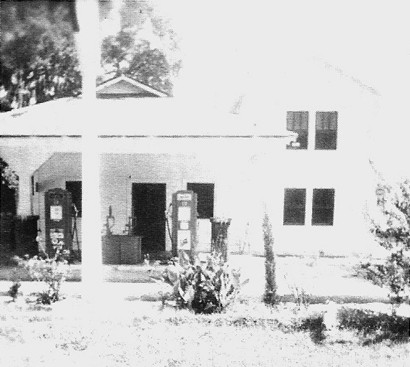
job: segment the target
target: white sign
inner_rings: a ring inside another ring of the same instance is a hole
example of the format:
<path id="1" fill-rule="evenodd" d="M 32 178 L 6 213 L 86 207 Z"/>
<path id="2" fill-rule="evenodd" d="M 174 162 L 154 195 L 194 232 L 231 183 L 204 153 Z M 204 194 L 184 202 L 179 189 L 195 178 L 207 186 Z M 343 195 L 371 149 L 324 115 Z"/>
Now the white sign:
<path id="1" fill-rule="evenodd" d="M 192 199 L 192 195 L 189 193 L 181 193 L 177 194 L 177 200 L 180 201 L 191 201 Z"/>
<path id="2" fill-rule="evenodd" d="M 188 230 L 178 230 L 178 249 L 183 250 L 190 250 L 191 248 L 191 232 Z"/>
<path id="3" fill-rule="evenodd" d="M 188 230 L 189 228 L 189 223 L 187 222 L 180 222 L 180 229 L 183 230 Z"/>
<path id="4" fill-rule="evenodd" d="M 58 206 L 60 205 L 56 206 L 50 206 L 50 219 L 55 221 L 59 221 L 62 220 L 62 206 Z"/>
<path id="5" fill-rule="evenodd" d="M 178 207 L 178 221 L 183 221 L 187 222 L 190 221 L 191 217 L 191 208 L 187 206 L 185 207 Z"/>

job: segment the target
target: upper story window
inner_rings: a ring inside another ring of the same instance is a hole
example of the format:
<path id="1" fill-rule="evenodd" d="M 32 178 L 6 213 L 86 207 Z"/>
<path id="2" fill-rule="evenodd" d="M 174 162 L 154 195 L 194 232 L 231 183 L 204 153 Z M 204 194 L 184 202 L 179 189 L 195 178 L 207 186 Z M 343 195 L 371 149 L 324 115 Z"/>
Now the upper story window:
<path id="1" fill-rule="evenodd" d="M 312 220 L 312 225 L 333 225 L 334 213 L 334 203 L 335 189 L 313 189 L 313 197 Z"/>
<path id="2" fill-rule="evenodd" d="M 287 111 L 287 130 L 297 133 L 298 137 L 296 143 L 287 146 L 287 149 L 307 149 L 308 145 L 308 121 L 309 115 L 307 111 Z"/>
<path id="3" fill-rule="evenodd" d="M 81 217 L 82 213 L 82 182 L 80 181 L 66 181 L 66 190 L 70 192 L 72 197 L 72 204 L 74 204 L 78 212 L 78 217 Z"/>
<path id="4" fill-rule="evenodd" d="M 334 111 L 330 112 L 316 112 L 316 125 L 315 150 L 335 150 L 337 145 L 337 127 L 338 113 Z"/>
<path id="5" fill-rule="evenodd" d="M 283 225 L 305 225 L 305 217 L 306 195 L 306 189 L 285 189 L 284 208 L 284 212 Z"/>

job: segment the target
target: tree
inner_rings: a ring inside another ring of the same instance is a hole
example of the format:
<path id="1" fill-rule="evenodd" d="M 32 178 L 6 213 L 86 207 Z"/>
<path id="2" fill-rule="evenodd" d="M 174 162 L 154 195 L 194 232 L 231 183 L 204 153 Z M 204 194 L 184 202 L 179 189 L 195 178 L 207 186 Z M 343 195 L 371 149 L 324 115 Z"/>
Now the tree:
<path id="1" fill-rule="evenodd" d="M 387 252 L 387 256 L 384 264 L 371 265 L 370 263 L 364 265 L 369 277 L 378 284 L 388 286 L 390 293 L 390 300 L 395 303 L 410 302 L 410 180 L 407 179 L 397 184 L 390 184 L 384 181 L 379 184 L 377 188 L 378 197 L 377 202 L 381 215 L 377 218 L 374 217 L 370 219 L 370 229 L 379 245 L 383 247 Z"/>
<path id="2" fill-rule="evenodd" d="M 263 230 L 264 247 L 265 257 L 265 291 L 263 299 L 267 305 L 273 305 L 277 303 L 277 295 L 276 272 L 276 268 L 275 255 L 273 249 L 274 240 L 272 232 L 272 228 L 269 217 L 267 213 L 265 213 L 262 226 Z"/>
<path id="3" fill-rule="evenodd" d="M 9 213 L 15 214 L 16 204 L 15 196 L 18 188 L 18 177 L 16 173 L 12 170 L 4 160 L 0 156 L 0 177 L 1 175 L 0 191 L 1 195 L 0 199 L 1 205 L 0 212 Z"/>
<path id="4" fill-rule="evenodd" d="M 59 2 L 51 6 L 45 1 L 28 3 L 8 2 L 1 6 L 0 53 L 0 83 L 3 87 L 0 97 L 0 111 L 46 101 L 52 99 L 67 96 L 74 96 L 80 94 L 81 78 L 73 34 L 73 25 L 70 19 L 70 9 L 67 3 Z"/>
<path id="5" fill-rule="evenodd" d="M 172 88 L 172 84 L 170 80 L 172 72 L 179 70 L 179 64 L 174 65 L 173 67 L 169 64 L 165 55 L 162 51 L 156 48 L 152 49 L 149 42 L 145 40 L 138 40 L 137 33 L 131 30 L 122 30 L 116 35 L 107 37 L 103 40 L 102 47 L 102 56 L 101 61 L 104 71 L 108 74 L 114 76 L 125 74 L 139 81 L 159 90 L 170 93 Z"/>

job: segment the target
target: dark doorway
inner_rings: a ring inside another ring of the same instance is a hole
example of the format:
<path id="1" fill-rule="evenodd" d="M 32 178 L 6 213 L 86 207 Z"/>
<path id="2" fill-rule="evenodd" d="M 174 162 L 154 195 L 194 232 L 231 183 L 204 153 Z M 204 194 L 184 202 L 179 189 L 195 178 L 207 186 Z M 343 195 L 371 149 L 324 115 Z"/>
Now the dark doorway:
<path id="1" fill-rule="evenodd" d="M 197 194 L 197 205 L 198 219 L 208 219 L 214 216 L 214 183 L 187 183 L 187 189 L 192 191 Z"/>
<path id="2" fill-rule="evenodd" d="M 142 254 L 155 253 L 161 251 L 165 251 L 165 221 L 166 199 L 166 184 L 150 183 L 133 183 L 132 188 L 132 204 L 134 220 L 134 235 L 142 236 Z"/>

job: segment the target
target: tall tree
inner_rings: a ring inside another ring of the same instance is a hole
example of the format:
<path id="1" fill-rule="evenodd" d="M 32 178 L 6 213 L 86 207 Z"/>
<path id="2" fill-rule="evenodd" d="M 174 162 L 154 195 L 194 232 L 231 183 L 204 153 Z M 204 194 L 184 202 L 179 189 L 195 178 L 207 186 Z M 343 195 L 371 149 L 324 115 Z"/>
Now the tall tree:
<path id="1" fill-rule="evenodd" d="M 102 65 L 105 72 L 112 76 L 125 74 L 136 79 L 141 82 L 168 93 L 170 93 L 172 88 L 171 80 L 170 80 L 172 72 L 178 69 L 178 65 L 172 67 L 168 62 L 164 53 L 160 50 L 155 48 L 151 49 L 149 41 L 144 41 L 136 42 L 137 36 L 132 30 L 123 30 L 114 36 L 109 36 L 104 39 L 102 45 Z"/>
<path id="2" fill-rule="evenodd" d="M 37 103 L 64 96 L 71 96 L 79 94 L 81 85 L 81 79 L 73 35 L 72 6 L 69 1 L 55 3 L 46 1 L 26 2 L 3 2 L 0 11 L 1 20 L 0 25 L 0 84 L 3 88 L 0 92 L 0 110 L 7 110 L 16 105 L 20 107 L 32 103 Z"/>

